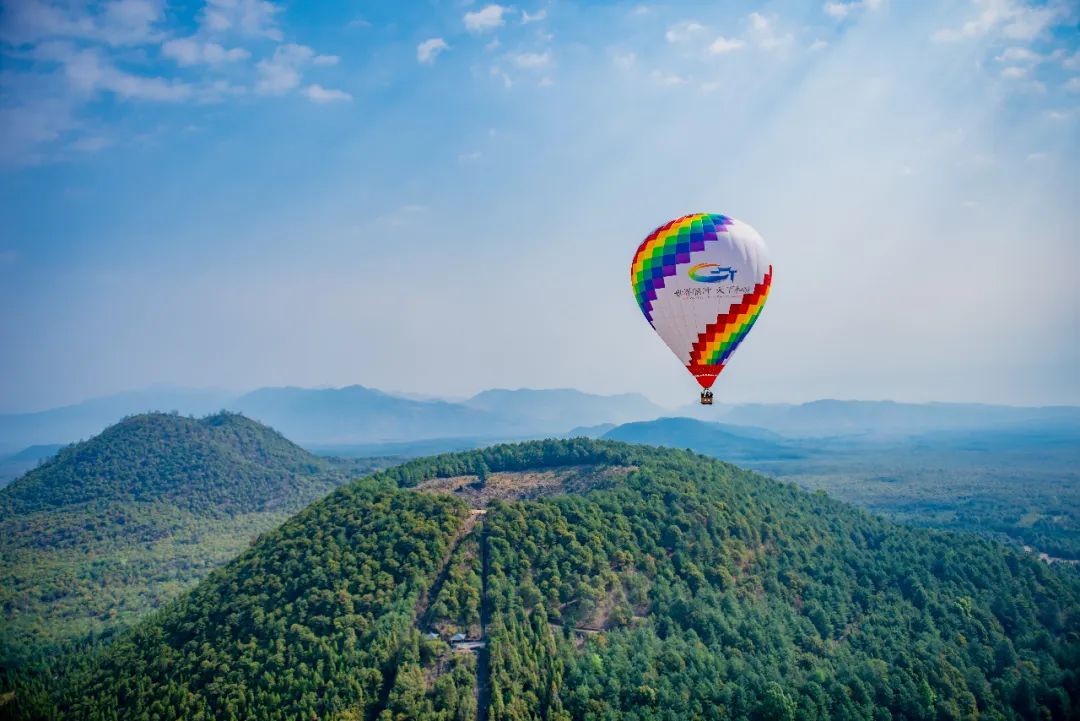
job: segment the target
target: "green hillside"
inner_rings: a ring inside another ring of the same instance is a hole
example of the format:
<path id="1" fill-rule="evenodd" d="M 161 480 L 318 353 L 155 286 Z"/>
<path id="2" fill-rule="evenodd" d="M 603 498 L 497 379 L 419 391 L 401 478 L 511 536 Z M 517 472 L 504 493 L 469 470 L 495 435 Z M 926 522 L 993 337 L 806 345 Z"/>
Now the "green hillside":
<path id="1" fill-rule="evenodd" d="M 985 539 L 896 525 L 837 502 L 692 453 L 580 440 L 536 442 L 418 460 L 347 485 L 309 507 L 174 603 L 124 634 L 94 658 L 82 656 L 55 664 L 56 681 L 17 684 L 1 711 L 10 718 L 131 719 L 526 720 L 633 719 L 1070 719 L 1080 711 L 1080 576 L 1036 562 Z M 454 650 L 446 637 L 459 629 L 477 642 Z"/>
<path id="2" fill-rule="evenodd" d="M 313 456 L 266 427 L 238 415 L 221 414 L 198 420 L 175 415 L 149 414 L 127 418 L 91 440 L 61 449 L 57 456 L 0 490 L 0 602 L 4 621 L 0 634 L 0 665 L 21 664 L 51 654 L 54 646 L 106 633 L 159 606 L 245 548 L 253 539 L 346 480 L 346 475 L 327 460 Z"/>

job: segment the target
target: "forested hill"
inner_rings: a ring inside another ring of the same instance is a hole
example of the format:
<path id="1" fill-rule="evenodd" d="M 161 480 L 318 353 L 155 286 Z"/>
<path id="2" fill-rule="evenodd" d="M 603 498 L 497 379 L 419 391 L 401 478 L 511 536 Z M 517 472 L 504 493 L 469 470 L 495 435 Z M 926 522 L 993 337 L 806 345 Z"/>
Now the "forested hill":
<path id="1" fill-rule="evenodd" d="M 310 501 L 310 487 L 318 481 L 312 480 L 332 470 L 328 463 L 296 446 L 271 429 L 237 414 L 223 413 L 200 419 L 157 413 L 128 417 L 90 440 L 63 448 L 54 458 L 15 481 L 0 494 L 0 517 L 84 503 L 111 503 L 121 501 L 166 502 L 202 513 L 222 514 L 258 510 L 274 504 L 294 504 L 299 499 Z"/>
<path id="2" fill-rule="evenodd" d="M 809 719 L 1071 719 L 1080 712 L 1080 582 L 1074 572 L 1052 568 L 984 539 L 895 525 L 845 505 L 692 453 L 580 440 L 529 443 L 419 460 L 347 485 L 306 509 L 183 597 L 119 638 L 99 656 L 57 665 L 48 684 L 20 684 L 2 709 L 11 718 L 127 719 L 400 720 L 728 719 L 746 721 Z M 458 630 L 476 641 L 454 650 L 444 640 Z"/>
<path id="3" fill-rule="evenodd" d="M 273 430 L 238 415 L 224 413 L 197 420 L 176 415 L 152 414 L 129 417 L 90 440 L 61 449 L 54 458 L 0 490 L 0 668 L 53 655 L 54 646 L 110 632 L 168 601 L 245 548 L 251 540 L 347 480 L 345 472 L 295 446 Z"/>

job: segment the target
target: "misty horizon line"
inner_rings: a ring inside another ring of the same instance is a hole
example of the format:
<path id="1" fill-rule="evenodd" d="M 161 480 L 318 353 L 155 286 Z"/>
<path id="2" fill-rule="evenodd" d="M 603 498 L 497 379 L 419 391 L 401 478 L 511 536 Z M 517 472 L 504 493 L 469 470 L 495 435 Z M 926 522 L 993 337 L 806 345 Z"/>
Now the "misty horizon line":
<path id="1" fill-rule="evenodd" d="M 339 385 L 323 384 L 308 386 L 298 384 L 262 385 L 245 388 L 230 388 L 222 386 L 197 386 L 162 382 L 92 395 L 61 403 L 30 408 L 0 409 L 0 416 L 29 415 L 76 407 L 86 404 L 140 394 L 158 392 L 217 394 L 231 397 L 221 400 L 226 403 L 256 392 L 268 390 L 341 391 L 357 388 L 408 401 L 425 402 L 464 403 L 484 393 L 494 391 L 517 392 L 572 392 L 595 397 L 612 398 L 627 396 L 638 396 L 661 409 L 679 411 L 694 404 L 688 392 L 686 402 L 672 404 L 658 401 L 651 395 L 639 390 L 627 390 L 615 392 L 603 392 L 570 386 L 548 387 L 520 386 L 516 387 L 502 386 L 485 387 L 466 394 L 442 394 L 381 388 L 356 382 Z M 717 406 L 802 406 L 825 402 L 848 403 L 867 403 L 924 406 L 932 405 L 997 407 L 1037 409 L 1042 408 L 1080 408 L 1078 404 L 1064 403 L 1030 404 L 943 399 L 921 400 L 900 400 L 893 398 L 844 398 L 827 396 L 803 400 L 762 401 L 746 400 L 726 402 L 717 394 Z M 170 412 L 176 409 L 163 408 L 149 409 L 143 412 Z M 231 410 L 223 405 L 219 411 Z"/>

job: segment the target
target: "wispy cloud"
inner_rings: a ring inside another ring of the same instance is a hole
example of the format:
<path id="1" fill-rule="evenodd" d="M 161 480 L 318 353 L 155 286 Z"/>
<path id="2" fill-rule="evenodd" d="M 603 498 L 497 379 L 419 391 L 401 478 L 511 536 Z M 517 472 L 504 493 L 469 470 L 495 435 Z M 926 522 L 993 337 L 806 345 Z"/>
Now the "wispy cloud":
<path id="1" fill-rule="evenodd" d="M 109 139 L 99 135 L 92 135 L 79 138 L 72 142 L 69 147 L 73 150 L 84 153 L 93 153 L 102 150 L 112 144 Z"/>
<path id="2" fill-rule="evenodd" d="M 522 53 L 511 55 L 510 60 L 516 67 L 524 69 L 535 70 L 546 69 L 551 65 L 552 57 L 550 52 L 542 53 Z"/>
<path id="3" fill-rule="evenodd" d="M 316 83 L 308 86 L 303 90 L 303 94 L 311 101 L 317 103 L 332 103 L 352 100 L 352 96 L 348 93 L 338 89 L 332 89 L 324 88 Z"/>
<path id="4" fill-rule="evenodd" d="M 665 38 L 668 43 L 683 43 L 688 42 L 706 29 L 704 25 L 694 20 L 685 20 L 669 27 L 665 33 Z"/>
<path id="5" fill-rule="evenodd" d="M 433 63 L 437 57 L 449 47 L 443 38 L 438 37 L 425 40 L 417 45 L 416 55 L 418 62 L 429 64 Z"/>
<path id="6" fill-rule="evenodd" d="M 782 48 L 792 43 L 794 37 L 790 32 L 784 33 L 777 32 L 771 19 L 757 12 L 752 12 L 748 17 L 751 33 L 759 47 L 766 50 L 773 50 Z"/>
<path id="7" fill-rule="evenodd" d="M 307 46 L 293 43 L 278 45 L 271 57 L 262 60 L 257 63 L 259 79 L 256 85 L 256 92 L 266 95 L 282 95 L 296 88 L 301 84 L 304 66 L 310 65 L 332 65 L 338 62 L 337 56 L 317 54 L 313 49 Z"/>
<path id="8" fill-rule="evenodd" d="M 539 22 L 545 19 L 547 15 L 546 9 L 541 9 L 532 15 L 526 11 L 522 11 L 521 23 L 524 24 Z"/>
<path id="9" fill-rule="evenodd" d="M 161 36 L 155 26 L 164 18 L 164 0 L 112 0 L 96 7 L 94 12 L 87 5 L 54 3 L 43 0 L 20 0 L 3 5 L 4 18 L 0 25 L 0 40 L 16 45 L 32 43 L 49 38 L 66 38 L 98 41 L 114 46 L 147 43 Z"/>
<path id="10" fill-rule="evenodd" d="M 713 55 L 717 55 L 729 53 L 740 49 L 744 47 L 746 43 L 742 40 L 737 38 L 727 38 L 720 36 L 715 39 L 708 47 L 708 52 Z"/>
<path id="11" fill-rule="evenodd" d="M 161 77 L 136 75 L 119 69 L 97 49 L 84 49 L 65 55 L 62 60 L 66 77 L 75 88 L 84 94 L 91 95 L 104 91 L 112 93 L 124 99 L 172 102 L 182 101 L 192 97 L 193 89 L 190 84 Z"/>
<path id="12" fill-rule="evenodd" d="M 1056 2 L 1039 5 L 1030 5 L 1022 0 L 971 0 L 977 13 L 957 27 L 940 29 L 932 35 L 933 39 L 940 42 L 955 42 L 994 33 L 1004 38 L 1018 40 L 1031 40 L 1043 33 L 1051 24 L 1065 13 L 1064 7 Z"/>
<path id="13" fill-rule="evenodd" d="M 196 37 L 186 37 L 169 40 L 162 44 L 161 49 L 164 56 L 174 59 L 179 65 L 186 66 L 196 65 L 202 63 L 214 65 L 245 60 L 251 57 L 250 52 L 243 48 L 235 48 L 227 49 L 215 42 L 204 41 Z"/>
<path id="14" fill-rule="evenodd" d="M 662 85 L 671 87 L 685 85 L 688 81 L 688 79 L 678 74 L 670 72 L 658 70 L 654 70 L 650 76 L 654 81 Z"/>
<path id="15" fill-rule="evenodd" d="M 850 0 L 846 2 L 826 2 L 823 7 L 823 11 L 829 16 L 838 20 L 842 20 L 863 9 L 873 10 L 881 5 L 882 0 Z"/>
<path id="16" fill-rule="evenodd" d="M 207 0 L 202 17 L 204 26 L 211 31 L 231 31 L 250 36 L 263 37 L 279 41 L 283 39 L 283 34 L 277 25 L 275 16 L 282 10 L 279 6 L 267 0 Z"/>

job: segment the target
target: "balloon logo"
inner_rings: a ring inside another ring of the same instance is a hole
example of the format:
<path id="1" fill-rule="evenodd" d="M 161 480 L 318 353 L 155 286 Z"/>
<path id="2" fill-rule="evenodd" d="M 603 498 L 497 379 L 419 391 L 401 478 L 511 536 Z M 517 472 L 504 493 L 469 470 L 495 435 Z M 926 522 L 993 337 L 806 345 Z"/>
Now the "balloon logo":
<path id="1" fill-rule="evenodd" d="M 731 267 L 722 267 L 718 264 L 714 263 L 700 263 L 691 267 L 688 272 L 689 277 L 698 282 L 709 283 L 716 283 L 725 280 L 729 280 L 734 281 L 735 275 L 737 271 Z"/>
<path id="2" fill-rule="evenodd" d="M 710 388 L 760 316 L 771 287 L 772 269 L 765 244 L 760 235 L 749 225 L 724 215 L 699 213 L 681 217 L 657 228 L 639 245 L 631 265 L 631 282 L 635 298 L 646 319 L 704 389 Z"/>

